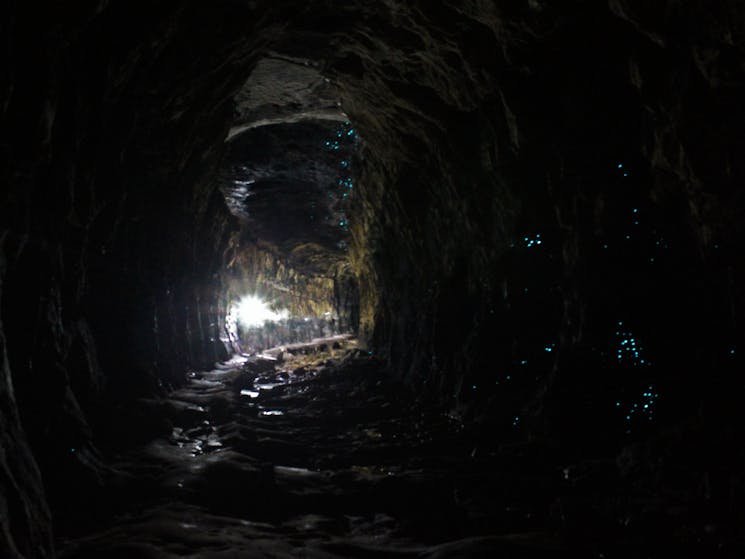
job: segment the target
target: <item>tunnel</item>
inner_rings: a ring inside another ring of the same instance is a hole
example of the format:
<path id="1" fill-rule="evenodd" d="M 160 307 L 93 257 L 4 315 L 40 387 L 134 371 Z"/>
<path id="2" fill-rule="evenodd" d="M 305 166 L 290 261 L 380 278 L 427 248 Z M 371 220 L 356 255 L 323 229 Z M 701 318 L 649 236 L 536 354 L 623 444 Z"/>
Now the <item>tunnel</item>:
<path id="1" fill-rule="evenodd" d="M 150 0 L 5 0 L 0 19 L 0 557 L 11 559 L 447 558 L 570 557 L 574 558 L 741 557 L 745 554 L 745 325 L 745 108 L 745 5 L 736 1 L 356 0 Z"/>

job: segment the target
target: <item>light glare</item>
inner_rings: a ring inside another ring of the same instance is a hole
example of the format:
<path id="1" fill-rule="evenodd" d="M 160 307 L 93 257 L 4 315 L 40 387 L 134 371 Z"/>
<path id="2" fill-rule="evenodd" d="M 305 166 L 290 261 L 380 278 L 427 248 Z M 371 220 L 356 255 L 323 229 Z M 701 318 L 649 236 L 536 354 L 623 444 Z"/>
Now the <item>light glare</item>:
<path id="1" fill-rule="evenodd" d="M 273 311 L 266 303 L 254 295 L 250 295 L 241 299 L 236 306 L 236 313 L 238 322 L 245 327 L 257 327 L 262 325 L 267 321 L 277 321 L 288 317 L 288 312 L 284 310 L 277 312 Z"/>

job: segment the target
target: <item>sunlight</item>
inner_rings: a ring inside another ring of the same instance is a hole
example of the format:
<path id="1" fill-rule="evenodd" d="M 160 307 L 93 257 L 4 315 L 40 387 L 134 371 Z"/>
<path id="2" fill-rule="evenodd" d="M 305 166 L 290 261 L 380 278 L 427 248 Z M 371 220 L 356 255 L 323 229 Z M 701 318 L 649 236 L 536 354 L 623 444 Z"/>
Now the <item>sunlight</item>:
<path id="1" fill-rule="evenodd" d="M 254 295 L 250 295 L 242 298 L 235 306 L 235 312 L 238 322 L 245 327 L 257 327 L 262 325 L 267 321 L 277 321 L 289 317 L 287 310 L 282 310 L 278 312 L 273 311 L 266 302 Z"/>

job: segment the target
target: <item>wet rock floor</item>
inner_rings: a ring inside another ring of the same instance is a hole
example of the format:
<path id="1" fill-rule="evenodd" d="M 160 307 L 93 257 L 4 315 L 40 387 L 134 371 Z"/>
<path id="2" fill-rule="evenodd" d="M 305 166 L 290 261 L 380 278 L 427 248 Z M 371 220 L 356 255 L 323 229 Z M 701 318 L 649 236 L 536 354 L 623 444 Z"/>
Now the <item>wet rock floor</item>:
<path id="1" fill-rule="evenodd" d="M 171 432 L 117 456 L 102 496 L 106 506 L 91 503 L 90 510 L 101 510 L 83 533 L 64 535 L 60 543 L 63 559 L 124 558 L 316 558 L 320 559 L 398 557 L 447 558 L 486 557 L 644 557 L 644 545 L 624 550 L 598 544 L 588 523 L 585 542 L 561 523 L 567 501 L 581 507 L 581 499 L 564 500 L 566 471 L 558 464 L 532 456 L 524 449 L 497 447 L 488 451 L 475 450 L 474 442 L 459 422 L 444 413 L 414 405 L 415 397 L 387 375 L 379 362 L 354 348 L 354 340 L 332 339 L 226 363 L 209 372 L 192 373 L 190 383 L 164 400 L 149 402 Z"/>

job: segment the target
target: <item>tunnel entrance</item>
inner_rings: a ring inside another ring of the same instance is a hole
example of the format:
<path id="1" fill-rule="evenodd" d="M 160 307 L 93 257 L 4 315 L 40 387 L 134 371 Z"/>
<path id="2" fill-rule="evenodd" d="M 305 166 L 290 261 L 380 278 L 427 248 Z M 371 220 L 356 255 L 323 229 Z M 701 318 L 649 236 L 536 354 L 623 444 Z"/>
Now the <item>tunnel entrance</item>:
<path id="1" fill-rule="evenodd" d="M 304 342 L 336 334 L 356 331 L 359 318 L 359 291 L 349 262 L 355 210 L 355 175 L 362 142 L 348 116 L 342 111 L 339 91 L 334 83 L 322 76 L 322 63 L 269 52 L 257 65 L 235 100 L 236 110 L 233 126 L 226 140 L 226 156 L 219 173 L 219 185 L 228 207 L 240 224 L 236 255 L 231 264 L 230 303 L 225 321 L 228 350 L 240 353 L 255 353 L 274 346 Z M 272 306 L 261 300 L 274 301 Z"/>
<path id="2" fill-rule="evenodd" d="M 273 309 L 271 305 L 255 294 L 250 294 L 238 299 L 231 304 L 225 319 L 226 337 L 225 342 L 232 352 L 243 356 L 256 354 L 271 348 L 307 343 L 341 334 L 338 316 L 328 309 L 320 316 L 307 316 L 301 317 L 291 316 L 287 309 Z"/>

